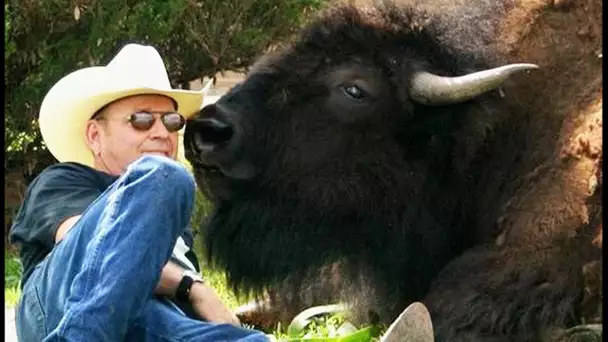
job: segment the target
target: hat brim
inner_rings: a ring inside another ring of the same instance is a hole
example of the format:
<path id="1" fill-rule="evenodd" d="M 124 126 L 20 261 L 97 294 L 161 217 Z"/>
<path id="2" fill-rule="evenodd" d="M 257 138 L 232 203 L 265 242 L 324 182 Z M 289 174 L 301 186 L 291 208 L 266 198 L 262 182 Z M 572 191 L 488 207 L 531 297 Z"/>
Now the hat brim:
<path id="1" fill-rule="evenodd" d="M 41 133 L 47 147 L 57 160 L 61 162 L 76 162 L 93 167 L 94 163 L 93 155 L 86 141 L 85 134 L 86 124 L 93 114 L 106 105 L 119 99 L 135 95 L 153 94 L 166 96 L 172 98 L 178 105 L 177 111 L 187 118 L 197 113 L 201 108 L 203 101 L 204 90 L 198 91 L 181 90 L 177 89 L 171 90 L 145 88 L 111 91 L 76 101 L 67 101 L 63 103 L 53 103 L 54 115 L 42 115 L 42 111 L 45 110 L 44 104 L 41 109 L 40 124 Z"/>

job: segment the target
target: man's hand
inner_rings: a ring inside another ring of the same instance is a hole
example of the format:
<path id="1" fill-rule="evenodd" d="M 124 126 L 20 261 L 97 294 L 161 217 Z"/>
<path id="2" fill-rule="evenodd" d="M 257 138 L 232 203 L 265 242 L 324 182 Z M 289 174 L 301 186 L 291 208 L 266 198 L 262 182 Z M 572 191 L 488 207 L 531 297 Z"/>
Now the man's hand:
<path id="1" fill-rule="evenodd" d="M 189 296 L 189 300 L 196 314 L 202 319 L 216 323 L 228 323 L 240 326 L 240 322 L 236 315 L 224 304 L 213 289 L 207 284 L 198 282 L 194 282 L 190 290 Z M 171 261 L 169 261 L 162 270 L 161 274 L 161 278 L 154 292 L 156 295 L 169 296 L 173 296 L 182 278 L 183 268 Z"/>
<path id="2" fill-rule="evenodd" d="M 211 287 L 204 283 L 194 282 L 191 288 L 189 298 L 193 308 L 196 314 L 203 319 L 215 323 L 227 323 L 240 326 L 240 322 L 236 315 L 222 302 L 216 293 Z"/>

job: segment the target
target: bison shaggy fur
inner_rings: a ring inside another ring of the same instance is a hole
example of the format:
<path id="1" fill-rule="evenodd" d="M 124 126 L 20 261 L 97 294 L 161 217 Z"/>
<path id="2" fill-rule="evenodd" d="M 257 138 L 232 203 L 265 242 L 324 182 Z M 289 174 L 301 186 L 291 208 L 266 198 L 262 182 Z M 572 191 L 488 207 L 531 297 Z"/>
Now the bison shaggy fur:
<path id="1" fill-rule="evenodd" d="M 230 283 L 240 291 L 269 294 L 292 313 L 309 305 L 343 300 L 351 305 L 354 319 L 365 320 L 369 314 L 388 324 L 411 302 L 422 301 L 429 308 L 438 341 L 539 341 L 548 330 L 581 324 L 585 293 L 584 264 L 600 258 L 600 249 L 590 244 L 601 212 L 587 181 L 596 173 L 601 154 L 597 134 L 601 129 L 601 60 L 599 0 L 549 2 L 516 0 L 389 1 L 359 8 L 343 4 L 332 6 L 305 27 L 296 39 L 261 58 L 250 70 L 245 81 L 187 123 L 184 143 L 200 189 L 213 201 L 214 211 L 201 226 L 209 260 L 226 270 Z M 419 69 L 443 76 L 457 76 L 510 63 L 537 63 L 540 69 L 512 76 L 498 88 L 461 103 L 433 106 L 413 102 L 410 92 L 411 75 Z"/>

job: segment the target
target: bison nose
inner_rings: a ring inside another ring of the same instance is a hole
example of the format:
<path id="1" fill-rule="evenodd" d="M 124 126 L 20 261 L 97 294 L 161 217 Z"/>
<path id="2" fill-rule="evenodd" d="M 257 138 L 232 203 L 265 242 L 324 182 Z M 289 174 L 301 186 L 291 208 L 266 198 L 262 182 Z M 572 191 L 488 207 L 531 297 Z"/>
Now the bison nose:
<path id="1" fill-rule="evenodd" d="M 187 129 L 193 133 L 191 137 L 194 149 L 195 149 L 199 152 L 207 152 L 217 150 L 229 144 L 235 135 L 235 131 L 233 126 L 224 116 L 219 114 L 216 105 L 211 105 L 204 108 L 196 118 L 188 123 Z"/>
<path id="2" fill-rule="evenodd" d="M 224 145 L 230 141 L 233 135 L 233 129 L 230 125 L 215 118 L 208 118 L 204 119 L 196 120 L 197 132 L 194 136 L 194 142 L 196 147 L 201 150 L 212 149 L 218 146 Z"/>

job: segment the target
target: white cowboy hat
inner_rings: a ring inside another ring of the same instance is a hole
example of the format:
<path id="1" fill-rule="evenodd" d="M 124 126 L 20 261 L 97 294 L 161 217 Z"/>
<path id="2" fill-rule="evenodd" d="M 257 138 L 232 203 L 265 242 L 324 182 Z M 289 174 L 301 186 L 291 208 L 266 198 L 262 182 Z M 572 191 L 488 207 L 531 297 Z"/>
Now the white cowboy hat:
<path id="1" fill-rule="evenodd" d="M 61 162 L 76 162 L 93 167 L 93 155 L 85 140 L 85 131 L 86 123 L 99 109 L 116 100 L 133 95 L 146 94 L 160 94 L 172 98 L 177 104 L 177 111 L 185 117 L 191 116 L 200 110 L 207 87 L 198 91 L 172 89 L 163 60 L 155 48 L 136 44 L 128 44 L 105 66 L 89 67 L 72 72 L 58 81 L 50 90 L 42 101 L 39 116 L 39 124 L 42 137 L 47 147 L 54 157 Z"/>

